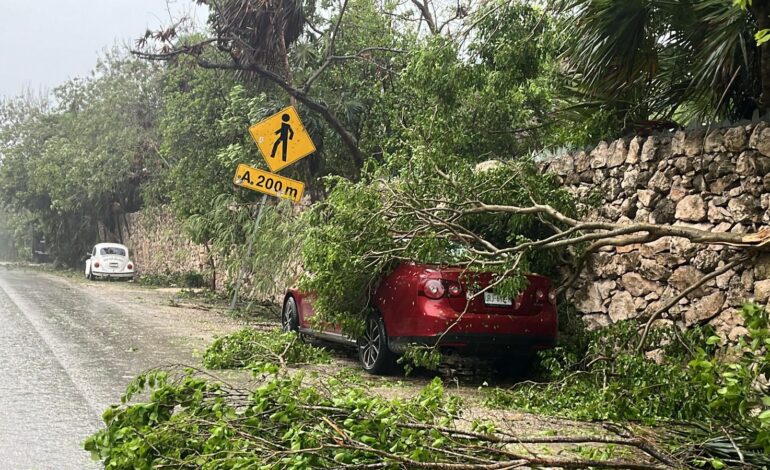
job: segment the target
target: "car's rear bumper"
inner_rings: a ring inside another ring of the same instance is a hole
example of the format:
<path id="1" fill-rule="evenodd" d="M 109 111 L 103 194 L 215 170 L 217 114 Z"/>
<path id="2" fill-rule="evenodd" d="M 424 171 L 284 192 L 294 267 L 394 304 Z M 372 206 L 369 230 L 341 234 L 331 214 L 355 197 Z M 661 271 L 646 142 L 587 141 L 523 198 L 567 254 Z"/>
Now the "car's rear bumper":
<path id="1" fill-rule="evenodd" d="M 448 333 L 444 335 L 428 336 L 397 336 L 389 338 L 389 347 L 395 354 L 403 354 L 409 345 L 416 345 L 432 347 L 438 345 L 441 350 L 452 350 L 460 353 L 474 355 L 489 355 L 524 354 L 554 347 L 556 343 L 556 337 L 548 335 L 514 334 L 466 333 Z"/>
<path id="2" fill-rule="evenodd" d="M 134 277 L 134 272 L 124 272 L 120 273 L 104 272 L 92 271 L 92 275 L 96 277 L 103 278 L 110 278 L 129 279 Z"/>

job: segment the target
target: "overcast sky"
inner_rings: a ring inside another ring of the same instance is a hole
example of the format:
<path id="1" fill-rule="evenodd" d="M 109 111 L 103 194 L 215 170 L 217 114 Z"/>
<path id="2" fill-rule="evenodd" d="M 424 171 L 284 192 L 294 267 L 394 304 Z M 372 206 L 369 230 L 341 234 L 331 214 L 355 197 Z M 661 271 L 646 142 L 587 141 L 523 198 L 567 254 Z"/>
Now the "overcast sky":
<path id="1" fill-rule="evenodd" d="M 205 10 L 194 7 L 194 0 L 171 0 L 167 6 L 167 0 L 0 0 L 0 96 L 18 95 L 27 87 L 34 91 L 53 88 L 70 78 L 87 75 L 103 50 L 117 44 L 131 44 L 149 27 L 155 29 L 159 26 L 168 24 L 169 8 L 176 14 L 180 12 L 192 12 L 197 18 L 199 24 L 205 22 Z"/>

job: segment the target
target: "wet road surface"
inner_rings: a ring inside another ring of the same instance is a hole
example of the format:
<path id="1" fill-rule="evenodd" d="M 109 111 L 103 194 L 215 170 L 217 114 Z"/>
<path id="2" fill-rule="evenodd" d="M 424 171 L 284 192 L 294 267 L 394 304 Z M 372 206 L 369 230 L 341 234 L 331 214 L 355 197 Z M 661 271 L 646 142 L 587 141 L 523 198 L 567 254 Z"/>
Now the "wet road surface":
<path id="1" fill-rule="evenodd" d="M 82 448 L 83 439 L 101 427 L 101 412 L 111 404 L 118 403 L 128 381 L 139 372 L 158 365 L 176 363 L 194 363 L 189 346 L 180 345 L 167 331 L 165 318 L 153 314 L 150 308 L 138 308 L 129 301 L 103 298 L 98 285 L 90 285 L 39 272 L 11 269 L 0 265 L 0 469 L 77 469 L 100 468 Z"/>

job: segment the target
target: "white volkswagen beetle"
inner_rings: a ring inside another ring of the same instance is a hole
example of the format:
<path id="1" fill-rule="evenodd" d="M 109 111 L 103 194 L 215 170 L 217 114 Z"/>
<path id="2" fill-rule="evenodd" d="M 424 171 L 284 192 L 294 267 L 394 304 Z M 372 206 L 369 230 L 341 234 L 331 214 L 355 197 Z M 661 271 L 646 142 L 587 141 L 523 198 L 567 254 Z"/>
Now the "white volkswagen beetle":
<path id="1" fill-rule="evenodd" d="M 134 263 L 130 260 L 128 250 L 126 246 L 120 244 L 110 243 L 101 243 L 94 246 L 86 261 L 85 270 L 86 279 L 93 280 L 97 278 L 116 279 L 124 279 L 131 280 L 134 276 Z"/>

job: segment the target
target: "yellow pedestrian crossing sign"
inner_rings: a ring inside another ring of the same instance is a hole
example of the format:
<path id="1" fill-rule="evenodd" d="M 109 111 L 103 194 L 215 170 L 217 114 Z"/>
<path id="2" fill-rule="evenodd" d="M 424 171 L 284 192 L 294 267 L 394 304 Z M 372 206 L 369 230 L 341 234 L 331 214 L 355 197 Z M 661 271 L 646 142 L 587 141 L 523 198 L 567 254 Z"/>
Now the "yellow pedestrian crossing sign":
<path id="1" fill-rule="evenodd" d="M 271 171 L 276 172 L 292 164 L 316 151 L 315 146 L 303 125 L 294 106 L 290 106 L 250 127 L 249 132 L 257 145 Z"/>

